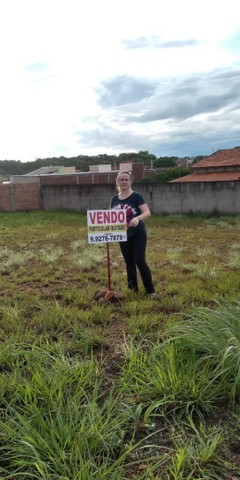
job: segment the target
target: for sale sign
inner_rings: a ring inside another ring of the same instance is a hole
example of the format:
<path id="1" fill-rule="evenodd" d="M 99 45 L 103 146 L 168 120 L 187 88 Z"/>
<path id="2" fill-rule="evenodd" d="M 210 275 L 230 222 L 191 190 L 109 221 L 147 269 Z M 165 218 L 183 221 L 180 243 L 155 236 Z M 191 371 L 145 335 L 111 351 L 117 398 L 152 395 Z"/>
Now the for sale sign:
<path id="1" fill-rule="evenodd" d="M 87 211 L 88 233 L 88 243 L 98 243 L 121 242 L 127 240 L 126 211 L 121 209 L 117 210 L 91 210 Z"/>

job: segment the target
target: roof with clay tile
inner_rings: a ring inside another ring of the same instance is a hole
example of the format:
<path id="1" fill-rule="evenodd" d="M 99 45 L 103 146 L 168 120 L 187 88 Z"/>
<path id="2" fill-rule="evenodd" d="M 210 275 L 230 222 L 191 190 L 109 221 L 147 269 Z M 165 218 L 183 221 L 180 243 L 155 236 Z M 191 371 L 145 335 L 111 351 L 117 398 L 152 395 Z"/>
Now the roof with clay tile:
<path id="1" fill-rule="evenodd" d="M 197 182 L 211 182 L 232 181 L 240 181 L 240 171 L 228 171 L 224 172 L 220 172 L 198 173 L 193 173 L 186 176 L 175 179 L 167 183 L 176 183 Z"/>
<path id="2" fill-rule="evenodd" d="M 220 150 L 207 157 L 204 158 L 191 166 L 192 173 L 183 177 L 177 178 L 168 183 L 196 182 L 210 182 L 233 181 L 240 181 L 240 147 L 236 147 L 231 149 L 226 149 Z M 211 169 L 215 169 L 215 171 L 207 172 L 208 168 Z M 219 167 L 223 171 L 218 171 Z M 227 169 L 224 171 L 224 166 Z M 204 172 L 201 170 L 204 169 Z"/>
<path id="3" fill-rule="evenodd" d="M 200 168 L 216 167 L 231 166 L 240 166 L 240 147 L 234 147 L 236 148 L 218 150 L 218 151 L 204 158 L 198 162 L 192 165 L 193 170 Z"/>

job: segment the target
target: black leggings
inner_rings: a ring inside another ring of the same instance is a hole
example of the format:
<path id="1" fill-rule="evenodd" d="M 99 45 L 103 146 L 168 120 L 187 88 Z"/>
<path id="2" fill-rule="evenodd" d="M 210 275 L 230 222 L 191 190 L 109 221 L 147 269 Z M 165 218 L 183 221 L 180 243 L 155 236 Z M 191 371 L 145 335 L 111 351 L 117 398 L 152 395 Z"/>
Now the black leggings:
<path id="1" fill-rule="evenodd" d="M 138 291 L 137 270 L 136 266 L 138 267 L 142 280 L 144 286 L 147 293 L 154 293 L 155 291 L 152 281 L 152 277 L 150 269 L 146 261 L 146 254 L 147 236 L 145 232 L 140 233 L 132 236 L 125 242 L 120 242 L 119 245 L 126 264 L 127 277 L 128 283 L 128 288 L 135 291 Z"/>

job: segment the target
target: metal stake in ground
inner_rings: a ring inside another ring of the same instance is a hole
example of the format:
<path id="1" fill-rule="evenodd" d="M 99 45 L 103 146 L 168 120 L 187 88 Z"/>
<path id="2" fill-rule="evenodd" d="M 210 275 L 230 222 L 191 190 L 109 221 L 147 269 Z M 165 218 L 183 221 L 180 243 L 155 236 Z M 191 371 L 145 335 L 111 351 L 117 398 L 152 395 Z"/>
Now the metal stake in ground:
<path id="1" fill-rule="evenodd" d="M 107 263 L 108 283 L 108 288 L 103 288 L 97 291 L 94 295 L 94 300 L 100 303 L 104 303 L 109 301 L 113 302 L 115 301 L 119 302 L 125 298 L 125 296 L 121 291 L 117 290 L 112 290 L 111 283 L 111 270 L 110 253 L 110 249 L 108 241 L 106 244 L 107 248 Z"/>
<path id="2" fill-rule="evenodd" d="M 109 242 L 106 243 L 107 249 L 107 261 L 108 277 L 108 290 L 111 291 L 111 277 L 110 260 L 109 243 Z"/>

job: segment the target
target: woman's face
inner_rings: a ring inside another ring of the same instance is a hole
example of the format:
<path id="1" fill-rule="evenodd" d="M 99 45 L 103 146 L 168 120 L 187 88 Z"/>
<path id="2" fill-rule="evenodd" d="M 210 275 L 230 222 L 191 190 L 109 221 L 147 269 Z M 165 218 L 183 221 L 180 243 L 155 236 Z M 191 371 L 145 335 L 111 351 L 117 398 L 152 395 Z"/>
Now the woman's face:
<path id="1" fill-rule="evenodd" d="M 131 180 L 130 176 L 126 173 L 120 173 L 117 180 L 117 185 L 119 186 L 121 190 L 125 190 L 129 188 L 131 185 Z"/>

